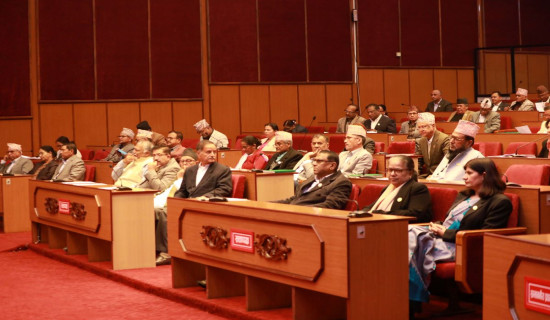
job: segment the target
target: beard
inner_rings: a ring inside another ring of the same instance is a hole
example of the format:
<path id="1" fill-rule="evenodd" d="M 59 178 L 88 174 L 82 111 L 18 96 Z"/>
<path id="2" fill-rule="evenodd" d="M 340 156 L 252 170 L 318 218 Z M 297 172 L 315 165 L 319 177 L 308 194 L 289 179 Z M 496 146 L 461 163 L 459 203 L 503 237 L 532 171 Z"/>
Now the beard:
<path id="1" fill-rule="evenodd" d="M 449 152 L 447 156 L 449 162 L 450 162 L 459 154 L 466 150 L 467 149 L 463 146 L 453 151 L 449 150 Z"/>

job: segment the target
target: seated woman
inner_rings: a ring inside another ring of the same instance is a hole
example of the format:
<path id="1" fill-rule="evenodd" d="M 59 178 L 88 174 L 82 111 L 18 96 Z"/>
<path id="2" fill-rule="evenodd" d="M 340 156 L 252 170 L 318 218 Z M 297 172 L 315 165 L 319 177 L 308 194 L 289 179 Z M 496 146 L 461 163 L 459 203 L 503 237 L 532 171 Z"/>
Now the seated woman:
<path id="1" fill-rule="evenodd" d="M 260 141 L 256 137 L 252 136 L 245 136 L 241 141 L 243 155 L 234 169 L 260 169 L 260 170 L 264 168 L 268 160 L 267 156 L 266 156 L 259 150 L 256 148 L 260 145 Z"/>
<path id="2" fill-rule="evenodd" d="M 31 170 L 30 174 L 33 174 L 33 180 L 51 180 L 55 172 L 58 165 L 58 161 L 55 161 L 56 153 L 52 146 L 45 145 L 40 147 L 39 156 L 42 161 L 35 164 L 33 170 Z"/>
<path id="3" fill-rule="evenodd" d="M 536 133 L 541 134 L 550 133 L 549 131 L 550 123 L 550 106 L 545 106 L 544 109 L 543 117 L 544 121 L 541 124 L 541 126 L 538 132 Z"/>
<path id="4" fill-rule="evenodd" d="M 390 183 L 382 192 L 381 196 L 373 203 L 363 209 L 370 212 L 377 213 L 390 214 L 415 217 L 415 222 L 429 222 L 432 218 L 432 206 L 430 194 L 428 188 L 423 184 L 416 181 L 416 174 L 414 171 L 414 162 L 409 156 L 392 156 L 389 161 L 387 170 Z"/>
<path id="5" fill-rule="evenodd" d="M 275 144 L 275 137 L 276 133 L 279 129 L 278 130 L 278 125 L 274 123 L 267 123 L 264 127 L 264 133 L 266 137 L 266 138 L 262 139 L 261 142 L 262 144 L 258 147 L 258 151 L 259 150 L 267 152 L 274 152 L 276 151 Z"/>
<path id="6" fill-rule="evenodd" d="M 419 311 L 420 302 L 427 302 L 429 298 L 428 288 L 430 281 L 430 274 L 435 270 L 437 261 L 453 261 L 455 257 L 455 241 L 457 232 L 462 230 L 503 228 L 507 226 L 509 216 L 512 211 L 512 204 L 508 197 L 502 194 L 506 187 L 499 174 L 493 161 L 487 158 L 472 159 L 466 163 L 464 179 L 466 190 L 460 192 L 452 205 L 444 222 L 430 223 L 428 227 L 422 226 L 409 226 L 409 292 L 411 312 Z"/>

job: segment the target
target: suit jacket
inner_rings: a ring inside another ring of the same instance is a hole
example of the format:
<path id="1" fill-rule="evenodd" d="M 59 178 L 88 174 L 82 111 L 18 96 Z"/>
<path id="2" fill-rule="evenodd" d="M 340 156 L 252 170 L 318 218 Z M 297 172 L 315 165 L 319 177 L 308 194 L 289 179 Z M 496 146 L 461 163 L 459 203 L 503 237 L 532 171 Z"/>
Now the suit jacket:
<path id="1" fill-rule="evenodd" d="M 350 151 L 344 151 L 339 154 L 339 169 L 344 176 L 348 177 L 352 174 L 362 174 L 366 173 L 371 169 L 373 157 L 367 150 L 361 148 L 353 154 L 346 164 L 346 160 Z"/>
<path id="2" fill-rule="evenodd" d="M 412 124 L 414 127 L 413 133 L 409 135 L 410 125 L 411 127 L 411 125 L 410 121 L 406 121 L 401 124 L 401 128 L 399 132 L 399 134 L 406 134 L 408 135 L 407 138 L 410 139 L 417 139 L 422 137 L 416 128 L 416 122 Z"/>
<path id="3" fill-rule="evenodd" d="M 428 139 L 424 137 L 417 140 L 417 149 L 416 153 L 422 156 L 422 161 L 425 167 L 421 172 L 421 177 L 431 175 L 435 170 L 447 152 L 449 148 L 449 137 L 448 135 L 437 130 L 435 130 L 430 149 L 430 153 L 428 155 Z"/>
<path id="4" fill-rule="evenodd" d="M 453 111 L 452 104 L 452 103 L 443 99 L 441 99 L 437 111 L 434 111 L 434 105 L 435 105 L 434 101 L 429 102 L 426 107 L 425 112 L 448 112 Z"/>
<path id="5" fill-rule="evenodd" d="M 34 166 L 31 160 L 26 158 L 20 157 L 18 159 L 14 160 L 15 162 L 12 167 L 9 173 L 12 174 L 27 174 L 32 171 L 32 170 Z M 5 174 L 7 173 L 7 169 L 10 167 L 11 163 L 10 161 L 10 163 L 0 164 L 0 173 Z"/>
<path id="6" fill-rule="evenodd" d="M 64 167 L 63 163 L 59 163 L 53 176 L 53 179 L 57 181 L 80 181 L 84 180 L 86 171 L 84 162 L 78 156 L 74 155 L 67 159 Z"/>
<path id="7" fill-rule="evenodd" d="M 291 133 L 306 133 L 308 132 L 307 128 L 299 124 L 296 124 L 294 129 L 291 130 Z"/>
<path id="8" fill-rule="evenodd" d="M 447 229 L 443 235 L 443 240 L 450 242 L 455 242 L 456 237 L 456 233 L 462 230 L 485 229 L 494 229 L 506 227 L 508 220 L 513 208 L 511 202 L 508 197 L 503 194 L 497 194 L 487 199 L 481 199 L 469 210 L 465 214 L 458 229 Z M 459 203 L 466 199 L 468 196 L 461 192 L 458 195 L 449 212 Z"/>
<path id="9" fill-rule="evenodd" d="M 392 205 L 391 210 L 387 212 L 380 210 L 376 210 L 375 213 L 380 213 L 415 217 L 416 219 L 413 223 L 428 222 L 432 220 L 432 206 L 430 194 L 428 188 L 423 184 L 415 181 L 411 179 L 403 185 L 398 192 Z M 370 210 L 376 202 L 376 201 L 365 207 L 366 210 Z M 383 189 L 381 195 L 386 189 L 387 187 Z"/>
<path id="10" fill-rule="evenodd" d="M 532 111 L 536 110 L 535 106 L 533 102 L 527 99 L 526 98 L 518 107 L 518 105 L 517 101 L 515 101 L 511 104 L 510 109 L 512 111 Z"/>
<path id="11" fill-rule="evenodd" d="M 294 167 L 302 157 L 302 155 L 291 147 L 281 159 L 280 159 L 278 164 L 272 169 L 270 169 L 272 162 L 273 164 L 281 153 L 277 153 L 273 154 L 271 158 L 267 163 L 264 169 L 266 170 L 289 169 L 293 169 Z"/>
<path id="12" fill-rule="evenodd" d="M 462 120 L 472 121 L 471 120 L 472 116 L 474 112 L 468 110 L 467 109 L 461 119 Z M 451 122 L 452 118 L 456 115 L 456 111 L 453 111 L 451 115 L 449 117 L 447 121 L 447 122 Z"/>
<path id="13" fill-rule="evenodd" d="M 376 126 L 376 130 L 377 132 L 381 132 L 396 133 L 396 126 L 394 121 L 390 118 L 384 115 L 382 115 Z M 364 123 L 365 127 L 366 127 L 367 131 L 372 130 L 371 127 L 371 119 L 367 119 Z"/>
<path id="14" fill-rule="evenodd" d="M 52 179 L 55 172 L 59 163 L 55 160 L 52 160 L 41 169 L 38 173 L 35 178 L 35 180 L 50 180 Z M 40 167 L 45 163 L 41 162 L 40 162 L 35 165 L 35 166 L 31 172 L 29 173 L 34 174 L 35 174 Z"/>
<path id="15" fill-rule="evenodd" d="M 214 162 L 208 168 L 200 183 L 196 186 L 196 178 L 199 164 L 193 166 L 186 169 L 180 189 L 176 192 L 174 196 L 180 198 L 193 198 L 202 196 L 211 197 L 215 196 L 224 197 L 231 197 L 233 188 L 230 168 L 222 164 Z"/>
<path id="16" fill-rule="evenodd" d="M 511 107 L 510 106 L 508 103 L 502 102 L 498 105 L 498 111 L 505 111 L 505 108 Z M 496 105 L 492 104 L 492 108 L 493 107 Z"/>
<path id="17" fill-rule="evenodd" d="M 343 209 L 346 207 L 352 187 L 351 183 L 340 171 L 336 171 L 335 173 L 328 177 L 323 178 L 315 187 L 310 190 L 307 190 L 315 180 L 315 176 L 310 178 L 298 185 L 295 191 L 295 195 L 285 200 L 276 201 L 274 202 L 289 204 L 326 208 L 337 209 Z"/>
<path id="18" fill-rule="evenodd" d="M 369 153 L 374 154 L 375 150 L 375 141 L 372 139 L 368 137 L 366 137 L 365 143 L 363 146 L 363 148 L 367 150 Z"/>
<path id="19" fill-rule="evenodd" d="M 485 118 L 485 127 L 484 132 L 487 133 L 492 133 L 497 130 L 500 130 L 501 125 L 501 121 L 500 114 L 497 112 L 490 111 Z M 472 113 L 471 121 L 478 124 L 478 120 L 480 116 L 480 111 L 479 111 Z"/>
<path id="20" fill-rule="evenodd" d="M 359 116 L 355 116 L 349 123 L 346 123 L 346 117 L 343 117 L 338 120 L 337 126 L 336 133 L 346 133 L 347 127 L 348 125 L 359 124 L 363 124 L 366 120 L 366 119 L 358 115 Z"/>
<path id="21" fill-rule="evenodd" d="M 151 189 L 159 191 L 163 191 L 170 186 L 177 179 L 177 174 L 181 168 L 175 159 L 171 159 L 165 166 L 158 168 L 158 171 L 154 171 L 146 170 L 144 176 L 144 180 L 137 187 Z"/>
<path id="22" fill-rule="evenodd" d="M 548 158 L 549 152 L 547 146 L 548 139 L 546 139 L 542 141 L 542 143 L 541 150 L 537 157 L 540 158 Z"/>
<path id="23" fill-rule="evenodd" d="M 166 146 L 167 144 L 164 135 L 161 134 L 156 132 L 153 132 L 151 137 L 152 141 L 155 146 Z"/>
<path id="24" fill-rule="evenodd" d="M 131 152 L 134 150 L 134 146 L 132 143 L 128 143 L 121 148 L 120 144 L 115 145 L 105 159 L 102 160 L 107 161 L 111 161 L 115 163 L 116 163 L 122 160 L 123 158 L 122 154 L 117 150 L 121 149 L 123 152 L 127 153 Z"/>

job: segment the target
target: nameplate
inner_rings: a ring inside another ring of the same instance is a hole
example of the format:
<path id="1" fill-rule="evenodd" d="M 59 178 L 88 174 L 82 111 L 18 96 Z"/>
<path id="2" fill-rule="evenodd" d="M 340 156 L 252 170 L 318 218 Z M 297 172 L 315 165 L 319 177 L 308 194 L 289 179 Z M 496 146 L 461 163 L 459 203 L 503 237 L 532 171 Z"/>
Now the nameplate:
<path id="1" fill-rule="evenodd" d="M 231 229 L 230 245 L 231 249 L 241 251 L 247 252 L 254 253 L 254 232 L 250 231 L 234 229 Z"/>
<path id="2" fill-rule="evenodd" d="M 550 281 L 546 280 L 529 277 L 525 277 L 525 308 L 550 315 Z"/>
<path id="3" fill-rule="evenodd" d="M 70 209 L 71 209 L 70 200 L 60 199 L 58 199 L 59 213 L 62 214 L 71 214 Z"/>

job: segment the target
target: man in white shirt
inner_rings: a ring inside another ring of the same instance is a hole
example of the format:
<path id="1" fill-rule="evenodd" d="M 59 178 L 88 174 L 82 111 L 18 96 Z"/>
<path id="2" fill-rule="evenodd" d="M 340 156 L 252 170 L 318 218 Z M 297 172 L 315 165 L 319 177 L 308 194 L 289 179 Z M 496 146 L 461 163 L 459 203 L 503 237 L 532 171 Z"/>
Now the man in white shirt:
<path id="1" fill-rule="evenodd" d="M 367 113 L 369 118 L 364 123 L 365 128 L 366 126 L 367 131 L 383 132 L 392 133 L 396 133 L 396 127 L 394 122 L 390 118 L 386 116 L 381 114 L 378 108 L 378 105 L 374 104 L 369 104 L 366 108 Z"/>
<path id="2" fill-rule="evenodd" d="M 136 187 L 146 180 L 145 175 L 149 167 L 149 164 L 154 161 L 153 157 L 151 156 L 154 145 L 151 141 L 140 141 L 135 145 L 133 153 L 130 153 L 114 167 L 111 175 L 117 186 L 134 188 Z"/>
<path id="3" fill-rule="evenodd" d="M 305 154 L 300 160 L 294 167 L 295 172 L 294 176 L 294 180 L 298 182 L 302 182 L 306 180 L 314 175 L 313 164 L 312 160 L 318 155 L 320 151 L 325 150 L 329 150 L 329 137 L 321 134 L 317 134 L 312 137 L 311 148 L 312 146 L 312 151 Z"/>
<path id="4" fill-rule="evenodd" d="M 207 140 L 211 141 L 218 149 L 223 148 L 228 148 L 229 141 L 226 135 L 218 131 L 213 129 L 209 123 L 204 119 L 203 119 L 194 124 L 194 127 L 197 133 L 201 136 L 199 141 Z"/>
<path id="5" fill-rule="evenodd" d="M 345 145 L 346 151 L 341 152 L 339 155 L 339 165 L 338 169 L 347 177 L 353 174 L 366 174 L 371 169 L 373 157 L 367 150 L 362 147 L 366 139 L 366 132 L 363 126 L 359 125 L 348 125 L 348 131 L 345 138 Z"/>

